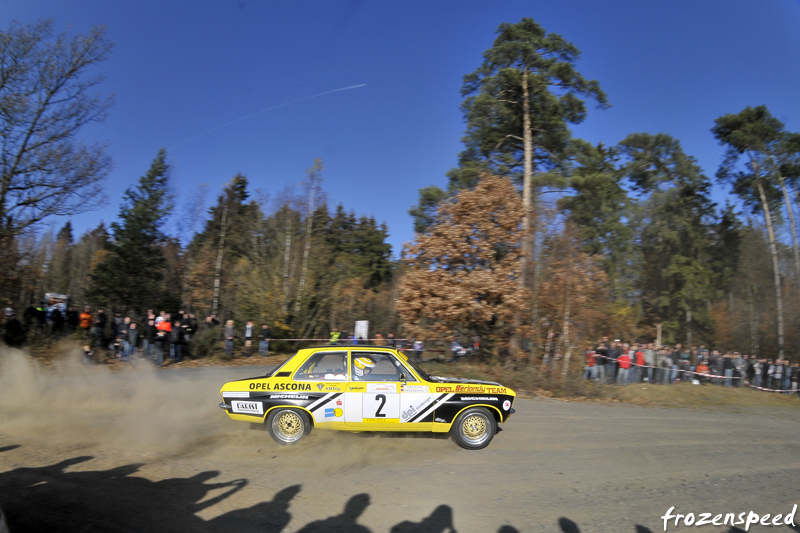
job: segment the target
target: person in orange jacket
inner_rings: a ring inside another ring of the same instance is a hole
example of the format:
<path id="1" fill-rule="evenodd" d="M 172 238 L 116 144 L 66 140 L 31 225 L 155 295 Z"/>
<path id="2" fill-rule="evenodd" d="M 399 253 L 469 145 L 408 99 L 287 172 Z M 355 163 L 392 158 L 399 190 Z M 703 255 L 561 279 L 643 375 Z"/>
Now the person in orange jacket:
<path id="1" fill-rule="evenodd" d="M 700 375 L 699 380 L 701 384 L 705 384 L 708 379 L 708 376 L 710 376 L 710 371 L 707 364 L 703 359 L 696 368 L 696 372 Z"/>

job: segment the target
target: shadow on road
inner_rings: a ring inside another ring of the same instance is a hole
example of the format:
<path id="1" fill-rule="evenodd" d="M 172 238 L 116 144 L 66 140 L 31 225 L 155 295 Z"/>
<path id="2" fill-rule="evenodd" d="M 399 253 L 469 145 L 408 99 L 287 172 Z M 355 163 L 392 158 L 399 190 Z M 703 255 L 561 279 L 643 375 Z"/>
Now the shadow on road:
<path id="1" fill-rule="evenodd" d="M 245 487 L 248 481 L 242 479 L 219 483 L 207 482 L 220 474 L 216 471 L 206 471 L 187 478 L 172 478 L 154 482 L 136 475 L 142 464 L 130 464 L 107 470 L 85 471 L 68 471 L 69 468 L 92 460 L 92 456 L 80 456 L 43 467 L 22 467 L 0 474 L 0 493 L 9 528 L 14 532 L 41 531 L 215 531 L 214 527 L 194 514 L 226 499 Z M 219 489 L 223 491 L 215 497 L 203 500 L 209 492 Z M 274 531 L 280 531 L 288 521 L 288 513 L 285 523 Z"/>
<path id="2" fill-rule="evenodd" d="M 195 514 L 231 497 L 247 485 L 247 480 L 239 479 L 227 482 L 212 482 L 220 473 L 216 471 L 204 471 L 187 478 L 174 478 L 152 481 L 136 475 L 143 464 L 130 464 L 106 470 L 70 470 L 93 459 L 89 456 L 79 456 L 50 465 L 37 467 L 20 467 L 0 474 L 0 492 L 9 528 L 16 533 L 32 531 L 119 531 L 202 532 L 225 531 L 275 533 L 282 532 L 292 518 L 288 507 L 302 488 L 299 484 L 282 489 L 269 501 L 228 512 L 210 520 L 204 520 Z M 372 501 L 370 495 L 361 493 L 349 498 L 341 514 L 309 523 L 301 529 L 302 533 L 326 533 L 333 531 L 344 533 L 370 533 L 370 529 L 356 522 Z M 454 533 L 452 508 L 441 504 L 430 516 L 417 523 L 405 521 L 391 528 L 392 533 Z M 501 528 L 502 533 L 515 533 L 514 528 Z M 2 451 L 13 450 L 19 446 L 5 446 Z"/>
<path id="3" fill-rule="evenodd" d="M 134 463 L 106 470 L 75 470 L 71 469 L 92 460 L 92 456 L 77 456 L 54 464 L 40 467 L 22 467 L 0 473 L 0 493 L 9 528 L 16 533 L 31 531 L 113 531 L 208 532 L 223 531 L 281 533 L 293 518 L 289 511 L 292 501 L 301 492 L 301 485 L 292 485 L 277 492 L 272 499 L 246 508 L 233 510 L 209 520 L 202 519 L 197 513 L 234 496 L 248 484 L 247 480 L 240 479 L 224 482 L 212 482 L 221 474 L 217 471 L 205 471 L 186 478 L 176 477 L 154 482 L 136 475 L 143 465 Z M 371 533 L 370 529 L 357 522 L 372 501 L 370 494 L 362 493 L 353 496 L 346 502 L 341 514 L 310 522 L 300 529 L 298 533 Z M 456 533 L 453 510 L 449 505 L 438 505 L 430 515 L 419 522 L 404 521 L 390 528 L 390 533 Z M 572 520 L 562 516 L 557 523 L 563 533 L 581 533 L 580 527 Z M 497 533 L 520 533 L 514 526 L 502 525 Z M 653 533 L 650 529 L 636 524 L 635 533 Z M 17 449 L 18 445 L 0 447 L 0 453 Z M 739 529 L 733 528 L 725 533 L 738 533 Z"/>

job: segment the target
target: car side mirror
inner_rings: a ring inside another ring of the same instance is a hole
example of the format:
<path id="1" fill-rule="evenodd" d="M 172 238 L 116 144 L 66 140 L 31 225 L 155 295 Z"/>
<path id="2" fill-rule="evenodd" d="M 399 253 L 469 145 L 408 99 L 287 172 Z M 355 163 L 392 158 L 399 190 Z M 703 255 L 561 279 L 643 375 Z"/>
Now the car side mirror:
<path id="1" fill-rule="evenodd" d="M 401 373 L 400 376 L 400 381 L 404 383 L 406 382 L 406 377 L 405 373 Z"/>

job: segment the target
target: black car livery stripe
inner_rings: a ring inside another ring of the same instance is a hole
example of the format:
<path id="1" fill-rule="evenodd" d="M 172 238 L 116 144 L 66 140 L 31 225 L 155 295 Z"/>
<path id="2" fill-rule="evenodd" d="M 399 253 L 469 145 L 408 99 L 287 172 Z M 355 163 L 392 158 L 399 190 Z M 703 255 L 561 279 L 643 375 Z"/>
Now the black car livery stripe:
<path id="1" fill-rule="evenodd" d="M 313 402 L 322 398 L 326 395 L 318 393 L 295 393 L 291 392 L 287 393 L 277 392 L 249 392 L 249 399 L 256 399 L 260 401 L 268 401 L 272 399 L 277 400 L 309 400 Z M 226 396 L 227 400 L 232 398 Z"/>
<path id="2" fill-rule="evenodd" d="M 329 393 L 318 401 L 311 405 L 307 409 L 312 413 L 321 407 L 329 403 L 333 400 L 337 398 L 343 394 L 341 393 Z"/>
<path id="3" fill-rule="evenodd" d="M 419 421 L 431 413 L 436 407 L 439 404 L 446 401 L 450 397 L 454 395 L 452 394 L 445 393 L 436 398 L 427 408 L 415 415 L 410 418 L 407 422 L 411 423 Z"/>

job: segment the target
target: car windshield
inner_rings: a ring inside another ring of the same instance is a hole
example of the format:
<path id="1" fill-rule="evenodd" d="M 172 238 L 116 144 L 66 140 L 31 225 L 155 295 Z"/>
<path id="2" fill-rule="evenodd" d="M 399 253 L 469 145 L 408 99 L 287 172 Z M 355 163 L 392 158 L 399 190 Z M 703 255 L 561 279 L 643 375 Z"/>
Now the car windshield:
<path id="1" fill-rule="evenodd" d="M 300 367 L 294 375 L 294 380 L 347 380 L 347 351 L 322 351 L 314 354 Z"/>
<path id="2" fill-rule="evenodd" d="M 423 379 L 427 381 L 433 381 L 430 375 L 429 375 L 417 364 L 409 359 L 407 359 L 402 362 L 410 367 Z"/>
<path id="3" fill-rule="evenodd" d="M 273 369 L 267 372 L 263 377 L 265 378 L 270 377 L 274 375 L 290 362 L 299 352 L 300 351 L 296 352 L 284 362 Z"/>

